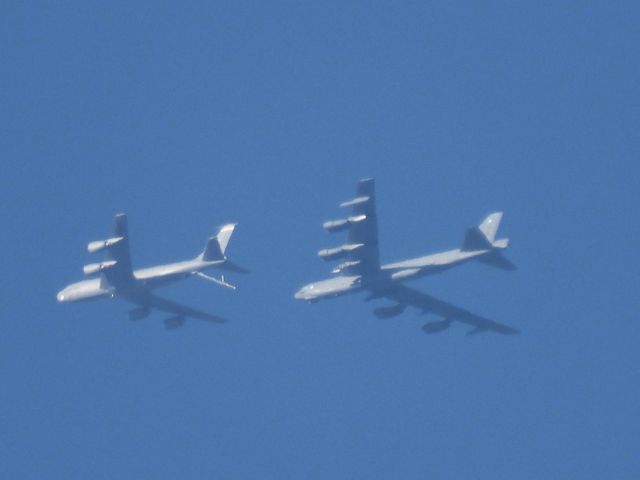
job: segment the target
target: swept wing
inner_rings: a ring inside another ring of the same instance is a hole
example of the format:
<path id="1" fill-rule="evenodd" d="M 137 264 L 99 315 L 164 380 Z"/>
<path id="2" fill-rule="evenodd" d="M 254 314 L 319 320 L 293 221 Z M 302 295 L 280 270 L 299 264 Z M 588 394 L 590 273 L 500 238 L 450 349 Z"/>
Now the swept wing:
<path id="1" fill-rule="evenodd" d="M 374 179 L 369 178 L 358 181 L 355 198 L 342 203 L 340 207 L 351 208 L 351 215 L 347 218 L 325 222 L 323 227 L 330 232 L 347 230 L 347 243 L 343 246 L 319 251 L 319 256 L 328 260 L 339 258 L 346 259 L 333 271 L 336 273 L 343 272 L 360 275 L 375 274 L 380 268 L 379 257 L 377 215 L 376 216 Z"/>
<path id="2" fill-rule="evenodd" d="M 445 329 L 451 321 L 455 320 L 469 325 L 475 328 L 468 333 L 479 333 L 485 331 L 491 331 L 502 334 L 511 334 L 520 333 L 516 329 L 492 320 L 488 319 L 419 291 L 401 284 L 394 284 L 381 291 L 375 292 L 377 296 L 386 297 L 394 301 L 403 306 L 411 306 L 419 309 L 426 313 L 432 313 L 444 318 L 443 323 L 431 324 L 436 327 L 440 325 Z M 430 324 L 426 324 L 425 331 L 436 331 L 436 329 L 429 329 Z"/>
<path id="3" fill-rule="evenodd" d="M 87 247 L 89 253 L 94 253 L 105 250 L 107 254 L 108 260 L 98 263 L 91 264 L 84 267 L 85 274 L 90 275 L 96 273 L 101 273 L 111 285 L 117 289 L 130 286 L 134 281 L 129 246 L 127 218 L 125 214 L 117 214 L 114 219 L 114 223 L 113 236 L 109 239 L 90 242 Z"/>

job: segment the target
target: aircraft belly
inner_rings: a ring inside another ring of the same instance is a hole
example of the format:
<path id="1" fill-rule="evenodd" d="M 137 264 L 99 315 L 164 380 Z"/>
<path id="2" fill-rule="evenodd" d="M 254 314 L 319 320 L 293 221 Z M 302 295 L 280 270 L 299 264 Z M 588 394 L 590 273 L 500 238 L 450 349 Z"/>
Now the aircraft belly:
<path id="1" fill-rule="evenodd" d="M 145 286 L 152 287 L 160 286 L 173 283 L 188 277 L 194 271 L 198 269 L 197 267 L 189 263 L 177 263 L 158 267 L 154 267 L 138 270 L 134 273 L 134 277 Z"/>
<path id="2" fill-rule="evenodd" d="M 183 272 L 179 272 L 175 273 L 169 273 L 158 275 L 142 280 L 142 284 L 150 288 L 154 288 L 162 286 L 171 284 L 178 281 L 190 276 L 190 271 L 189 273 Z"/>

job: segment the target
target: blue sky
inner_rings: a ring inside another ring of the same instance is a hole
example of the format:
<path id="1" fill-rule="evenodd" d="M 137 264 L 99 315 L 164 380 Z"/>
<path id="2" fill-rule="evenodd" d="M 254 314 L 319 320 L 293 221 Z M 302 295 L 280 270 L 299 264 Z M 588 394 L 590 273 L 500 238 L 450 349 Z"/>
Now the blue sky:
<path id="1" fill-rule="evenodd" d="M 520 478 L 638 478 L 640 471 L 639 267 L 638 162 L 640 155 L 640 7 L 634 2 L 124 2 L 4 2 L 0 17 L 0 200 L 3 207 L 0 362 L 0 475 L 4 478 Z M 506 211 L 501 233 L 513 240 L 508 256 L 520 269 L 512 274 L 473 264 L 411 285 L 521 330 L 519 337 L 465 336 L 461 326 L 431 337 L 419 330 L 425 319 L 411 312 L 383 321 L 371 315 L 372 305 L 355 296 L 308 306 L 291 297 L 300 285 L 327 275 L 330 268 L 315 256 L 317 249 L 341 243 L 321 230 L 321 222 L 340 215 L 336 203 L 351 197 L 357 178 L 376 176 L 382 260 L 392 261 L 459 245 L 465 229 L 496 208 Z M 234 293 L 194 279 L 168 288 L 162 294 L 232 319 L 224 327 L 191 321 L 181 330 L 166 332 L 160 314 L 134 324 L 126 319 L 126 304 L 108 301 L 79 305 L 56 305 L 55 292 L 82 276 L 81 266 L 92 260 L 84 246 L 108 233 L 114 212 L 129 214 L 133 261 L 137 267 L 195 256 L 218 224 L 239 221 L 228 254 L 253 273 L 232 278 L 241 287 Z"/>

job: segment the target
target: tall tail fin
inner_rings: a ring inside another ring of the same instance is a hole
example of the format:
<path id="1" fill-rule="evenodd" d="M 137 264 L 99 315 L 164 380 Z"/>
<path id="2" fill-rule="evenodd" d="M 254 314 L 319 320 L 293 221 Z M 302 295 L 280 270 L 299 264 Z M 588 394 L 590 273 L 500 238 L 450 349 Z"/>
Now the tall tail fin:
<path id="1" fill-rule="evenodd" d="M 226 260 L 225 253 L 228 244 L 231 236 L 237 224 L 226 224 L 220 228 L 216 235 L 208 239 L 206 246 L 200 257 L 204 261 Z"/>
<path id="2" fill-rule="evenodd" d="M 503 212 L 494 212 L 486 217 L 480 225 L 468 229 L 466 233 L 462 248 L 463 251 L 473 251 L 484 250 L 489 251 L 485 254 L 477 257 L 478 261 L 506 270 L 516 270 L 515 265 L 502 255 L 501 251 L 507 248 L 509 244 L 509 239 L 505 238 L 499 239 L 495 238 L 503 216 Z"/>
<path id="3" fill-rule="evenodd" d="M 467 251 L 480 250 L 503 249 L 507 248 L 509 241 L 508 239 L 495 239 L 503 214 L 502 212 L 494 212 L 486 217 L 479 225 L 468 229 L 463 243 L 462 250 Z"/>
<path id="4" fill-rule="evenodd" d="M 478 228 L 485 237 L 490 243 L 493 243 L 501 221 L 503 216 L 503 212 L 494 212 L 486 217 L 481 223 Z"/>

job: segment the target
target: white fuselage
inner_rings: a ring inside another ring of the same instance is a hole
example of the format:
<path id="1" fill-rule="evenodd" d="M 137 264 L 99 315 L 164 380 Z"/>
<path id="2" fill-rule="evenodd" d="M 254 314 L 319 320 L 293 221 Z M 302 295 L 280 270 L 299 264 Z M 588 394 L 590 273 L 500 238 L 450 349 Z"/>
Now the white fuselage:
<path id="1" fill-rule="evenodd" d="M 127 292 L 133 292 L 141 290 L 149 290 L 178 281 L 204 269 L 223 263 L 225 261 L 205 261 L 198 259 L 190 260 L 140 269 L 133 271 L 134 282 L 126 287 Z M 70 302 L 116 296 L 121 291 L 113 286 L 103 277 L 84 280 L 71 284 L 66 287 L 57 294 L 57 302 Z"/>
<path id="2" fill-rule="evenodd" d="M 367 277 L 364 285 L 362 275 L 355 275 L 339 276 L 311 283 L 303 287 L 295 294 L 293 298 L 309 301 L 316 301 L 321 299 L 334 297 L 357 292 L 365 288 L 371 289 L 386 283 L 404 281 L 438 273 L 486 254 L 492 250 L 482 250 L 466 251 L 459 249 L 447 251 L 388 264 L 381 266 L 380 271 L 372 278 Z"/>

